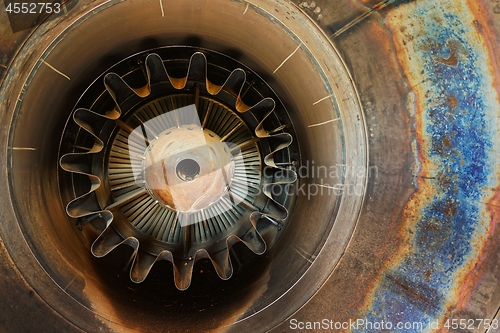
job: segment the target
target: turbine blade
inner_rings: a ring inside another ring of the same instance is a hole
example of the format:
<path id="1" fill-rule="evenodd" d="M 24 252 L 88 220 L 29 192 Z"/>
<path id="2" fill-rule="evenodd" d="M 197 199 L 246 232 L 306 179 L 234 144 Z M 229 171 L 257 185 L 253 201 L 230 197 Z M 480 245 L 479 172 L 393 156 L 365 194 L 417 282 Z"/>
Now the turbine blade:
<path id="1" fill-rule="evenodd" d="M 150 84 L 150 90 L 152 85 L 162 82 L 168 82 L 169 78 L 168 74 L 163 63 L 163 61 L 159 55 L 153 53 L 148 55 L 145 62 L 149 86 Z"/>
<path id="2" fill-rule="evenodd" d="M 67 205 L 66 210 L 67 213 L 70 217 L 75 218 L 83 217 L 94 213 L 102 211 L 102 209 L 99 205 L 94 190 L 93 190 L 73 200 Z"/>
<path id="3" fill-rule="evenodd" d="M 268 215 L 273 218 L 280 220 L 285 220 L 288 215 L 288 211 L 284 206 L 277 202 L 272 198 L 272 194 L 269 186 L 265 186 L 263 190 L 263 191 L 267 197 L 271 199 L 268 203 L 264 209 L 262 209 L 262 213 Z"/>
<path id="4" fill-rule="evenodd" d="M 132 95 L 136 95 L 140 97 L 147 97 L 150 93 L 148 86 L 140 88 L 135 89 L 130 87 L 120 76 L 112 72 L 105 75 L 104 80 L 104 84 L 107 90 L 115 102 L 118 109 L 120 109 L 120 105 Z"/>
<path id="5" fill-rule="evenodd" d="M 122 244 L 126 244 L 134 248 L 135 251 L 137 251 L 139 246 L 139 242 L 137 238 L 130 237 L 124 240 L 122 236 L 116 232 L 114 228 L 108 226 L 99 236 L 92 245 L 91 250 L 92 254 L 97 257 L 103 257 L 109 253 L 117 247 Z"/>
<path id="6" fill-rule="evenodd" d="M 131 268 L 130 273 L 130 277 L 132 281 L 136 283 L 140 283 L 144 281 L 149 273 L 154 264 L 158 259 L 159 256 L 155 256 L 150 254 L 143 251 L 138 251 Z"/>
<path id="7" fill-rule="evenodd" d="M 192 278 L 192 273 L 194 264 L 194 260 L 184 259 L 174 260 L 174 281 L 176 288 L 182 291 L 185 290 L 190 286 Z"/>
<path id="8" fill-rule="evenodd" d="M 218 90 L 210 92 L 214 95 L 218 94 L 222 90 L 224 90 L 235 96 L 239 96 L 246 80 L 246 74 L 244 70 L 240 69 L 234 69 L 221 87 Z"/>
<path id="9" fill-rule="evenodd" d="M 187 75 L 186 76 L 186 81 L 191 81 L 206 82 L 207 78 L 207 62 L 206 58 L 204 54 L 200 52 L 196 52 L 191 56 Z"/>
<path id="10" fill-rule="evenodd" d="M 241 240 L 250 250 L 259 255 L 263 254 L 266 250 L 267 246 L 264 240 L 260 234 L 255 228 L 253 225 L 242 237 L 240 237 Z"/>
<path id="11" fill-rule="evenodd" d="M 275 105 L 275 101 L 271 98 L 265 98 L 254 105 L 252 106 L 248 106 L 242 102 L 240 97 L 239 102 L 239 104 L 237 101 L 236 106 L 236 110 L 241 113 L 247 112 L 250 111 L 255 114 L 262 117 L 264 114 L 263 119 L 265 119 L 266 118 L 268 114 L 274 111 Z"/>
<path id="12" fill-rule="evenodd" d="M 88 175 L 90 176 L 92 172 L 92 163 L 93 155 L 88 153 L 68 153 L 70 154 L 63 155 L 60 160 L 60 165 L 63 170 L 70 172 Z M 92 176 L 97 179 L 97 183 L 101 183 L 98 177 Z"/>

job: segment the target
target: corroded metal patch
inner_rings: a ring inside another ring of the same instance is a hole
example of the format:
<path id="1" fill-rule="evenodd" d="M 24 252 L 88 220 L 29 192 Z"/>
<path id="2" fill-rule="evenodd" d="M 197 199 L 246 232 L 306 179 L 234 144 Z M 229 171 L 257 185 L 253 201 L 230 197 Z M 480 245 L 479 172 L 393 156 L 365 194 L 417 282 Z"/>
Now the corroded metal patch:
<path id="1" fill-rule="evenodd" d="M 416 144 L 415 155 L 420 168 L 416 177 L 417 190 L 406 205 L 400 231 L 404 243 L 395 259 L 381 272 L 379 281 L 371 298 L 367 298 L 369 310 L 366 315 L 368 321 L 415 322 L 427 323 L 439 319 L 442 325 L 449 316 L 451 307 L 464 300 L 469 295 L 462 287 L 468 283 L 468 276 L 481 261 L 488 240 L 498 223 L 498 195 L 500 158 L 498 152 L 499 102 L 493 79 L 496 75 L 485 38 L 478 30 L 474 12 L 466 1 L 420 1 L 402 5 L 389 12 L 384 22 L 391 31 L 401 65 L 411 85 L 414 95 Z"/>

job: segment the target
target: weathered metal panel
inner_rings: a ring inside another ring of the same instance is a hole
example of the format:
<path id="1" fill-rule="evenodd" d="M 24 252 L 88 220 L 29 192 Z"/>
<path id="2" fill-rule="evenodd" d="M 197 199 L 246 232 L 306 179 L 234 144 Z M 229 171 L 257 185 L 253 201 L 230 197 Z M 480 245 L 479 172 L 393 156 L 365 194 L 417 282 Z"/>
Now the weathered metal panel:
<path id="1" fill-rule="evenodd" d="M 366 320 L 374 322 L 384 321 L 409 323 L 416 322 L 428 323 L 439 319 L 439 327 L 443 328 L 451 313 L 465 302 L 486 254 L 486 250 L 493 245 L 495 229 L 498 225 L 499 175 L 500 158 L 499 151 L 499 117 L 500 107 L 495 82 L 498 72 L 487 41 L 488 37 L 476 18 L 477 13 L 467 1 L 450 0 L 437 2 L 424 0 L 398 6 L 387 14 L 384 23 L 391 31 L 399 60 L 414 94 L 415 128 L 415 158 L 418 162 L 418 172 L 415 179 L 418 188 L 406 205 L 399 233 L 407 242 L 403 243 L 395 259 L 380 272 L 380 277 L 372 298 L 368 299 L 369 309 L 366 313 Z M 406 331 L 422 331 L 415 327 Z"/>
<path id="2" fill-rule="evenodd" d="M 328 1 L 317 0 L 314 5 L 322 8 L 319 24 L 331 35 L 352 73 L 362 100 L 370 137 L 370 164 L 379 168 L 379 178 L 369 180 L 366 203 L 355 234 L 343 260 L 318 295 L 292 318 L 302 322 L 326 319 L 340 322 L 359 319 L 390 322 L 435 321 L 443 328 L 446 318 L 489 319 L 494 317 L 500 303 L 498 286 L 500 253 L 498 170 L 499 162 L 498 141 L 499 125 L 499 41 L 498 3 L 491 1 L 399 1 L 345 0 L 328 7 Z M 303 9 L 316 20 L 309 2 Z M 281 326 L 282 330 L 291 328 L 288 321 Z"/>

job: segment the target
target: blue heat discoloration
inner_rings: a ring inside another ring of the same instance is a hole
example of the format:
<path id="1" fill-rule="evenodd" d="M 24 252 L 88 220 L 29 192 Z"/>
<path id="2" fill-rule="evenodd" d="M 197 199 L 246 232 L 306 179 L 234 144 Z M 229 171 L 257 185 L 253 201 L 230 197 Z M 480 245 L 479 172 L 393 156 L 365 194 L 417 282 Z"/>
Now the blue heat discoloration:
<path id="1" fill-rule="evenodd" d="M 418 161 L 421 167 L 425 162 L 427 167 L 419 171 L 419 179 L 425 179 L 426 185 L 417 188 L 417 196 L 424 199 L 417 212 L 406 212 L 417 216 L 406 217 L 417 221 L 411 231 L 410 251 L 397 263 L 384 272 L 380 282 L 376 288 L 370 310 L 366 313 L 366 320 L 370 322 L 389 321 L 395 323 L 422 322 L 424 327 L 417 326 L 400 330 L 406 332 L 419 332 L 428 328 L 428 323 L 443 316 L 458 275 L 475 251 L 471 244 L 474 238 L 486 232 L 481 215 L 486 204 L 481 203 L 484 194 L 483 190 L 491 181 L 494 168 L 489 160 L 489 154 L 493 145 L 491 123 L 495 116 L 495 109 L 491 108 L 487 76 L 487 54 L 475 43 L 471 15 L 462 11 L 466 8 L 462 1 L 449 0 L 436 3 L 432 1 L 422 1 L 402 6 L 396 10 L 403 9 L 408 21 L 399 22 L 413 38 L 408 43 L 407 48 L 414 59 L 407 60 L 412 67 L 408 69 L 419 74 L 422 82 L 419 91 L 425 95 L 424 108 L 417 113 L 416 121 L 421 122 L 423 139 L 418 142 L 420 146 Z M 364 332 L 379 331 L 375 328 L 366 327 L 355 331 Z M 395 326 L 391 331 L 398 331 Z"/>

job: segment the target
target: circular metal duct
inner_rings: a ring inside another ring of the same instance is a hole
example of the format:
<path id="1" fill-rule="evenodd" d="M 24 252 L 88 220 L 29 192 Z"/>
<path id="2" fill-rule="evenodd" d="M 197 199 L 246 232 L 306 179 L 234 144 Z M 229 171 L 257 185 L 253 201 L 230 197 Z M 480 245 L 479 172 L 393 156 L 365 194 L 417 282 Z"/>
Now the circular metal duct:
<path id="1" fill-rule="evenodd" d="M 210 330 L 220 327 L 230 330 L 270 329 L 297 310 L 322 285 L 342 255 L 354 229 L 364 195 L 367 154 L 364 120 L 352 80 L 331 42 L 297 7 L 285 2 L 263 1 L 254 3 L 215 1 L 169 3 L 167 18 L 162 14 L 158 2 L 107 2 L 75 7 L 65 18 L 51 22 L 32 37 L 34 53 L 18 60 L 27 68 L 21 86 L 10 85 L 11 94 L 21 87 L 24 95 L 8 108 L 12 118 L 8 147 L 34 147 L 33 151 L 9 149 L 9 189 L 18 224 L 34 256 L 58 288 L 57 296 L 49 289 L 36 290 L 49 304 L 61 300 L 66 319 L 88 332 L 94 330 L 95 322 L 84 321 L 82 313 L 99 316 L 120 330 L 125 328 L 159 330 L 167 324 L 172 331 L 186 329 Z M 331 166 L 338 166 L 338 172 L 324 171 Z M 258 176 L 255 182 L 247 185 L 253 174 Z M 317 260 L 304 260 L 304 252 Z M 25 176 L 35 163 L 38 167 Z"/>
<path id="2" fill-rule="evenodd" d="M 321 328 L 329 331 L 370 330 L 367 321 L 389 331 L 417 332 L 452 326 L 462 320 L 482 331 L 495 332 L 500 308 L 500 265 L 498 117 L 499 101 L 498 3 L 484 0 L 354 1 L 210 0 L 74 1 L 65 2 L 60 13 L 33 20 L 29 31 L 15 14 L 0 12 L 0 120 L 4 126 L 0 134 L 0 184 L 6 191 L 0 202 L 0 257 L 2 273 L 0 320 L 6 331 L 52 330 L 97 332 L 170 331 L 279 332 Z"/>

